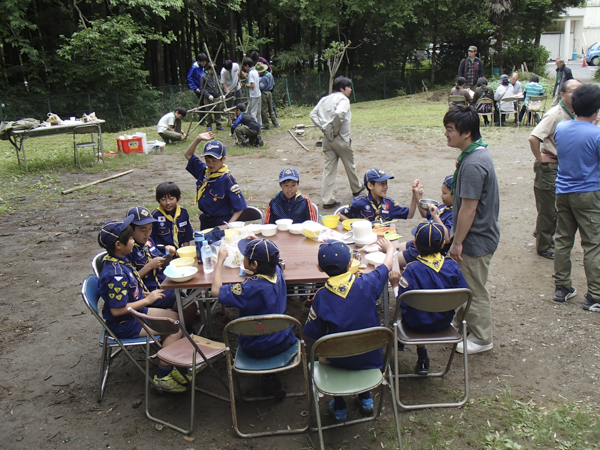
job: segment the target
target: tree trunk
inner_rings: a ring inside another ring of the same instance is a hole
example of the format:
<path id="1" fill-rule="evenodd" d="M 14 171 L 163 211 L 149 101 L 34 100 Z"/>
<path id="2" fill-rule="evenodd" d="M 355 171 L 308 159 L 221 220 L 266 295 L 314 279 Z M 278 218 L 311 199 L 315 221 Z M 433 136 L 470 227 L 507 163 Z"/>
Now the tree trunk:
<path id="1" fill-rule="evenodd" d="M 228 12 L 229 18 L 229 59 L 235 62 L 236 56 L 236 50 L 235 27 L 235 22 L 234 11 L 230 8 Z"/>

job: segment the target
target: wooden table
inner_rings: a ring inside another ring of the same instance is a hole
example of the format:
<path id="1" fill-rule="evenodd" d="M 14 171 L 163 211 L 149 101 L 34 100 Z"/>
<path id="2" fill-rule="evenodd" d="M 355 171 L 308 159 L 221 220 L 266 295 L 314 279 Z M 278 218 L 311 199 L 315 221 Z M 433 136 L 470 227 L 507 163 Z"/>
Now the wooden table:
<path id="1" fill-rule="evenodd" d="M 267 238 L 276 244 L 280 251 L 280 257 L 285 264 L 284 277 L 288 286 L 309 283 L 323 283 L 329 278 L 327 274 L 318 270 L 317 265 L 317 254 L 320 243 L 307 238 L 303 235 L 295 235 L 285 231 L 278 231 L 276 235 Z M 212 316 L 212 306 L 216 303 L 217 297 L 203 298 L 204 290 L 212 286 L 212 274 L 205 274 L 202 269 L 202 265 L 197 265 L 199 270 L 191 280 L 181 283 L 173 282 L 168 276 L 161 285 L 161 289 L 174 289 L 176 293 L 178 312 L 182 321 L 183 316 L 183 308 L 193 301 L 198 301 L 203 323 L 207 325 L 209 338 L 213 335 Z M 239 276 L 239 270 L 223 266 L 222 277 L 223 284 L 238 283 L 245 278 Z M 387 326 L 389 320 L 389 296 L 388 289 L 384 289 L 383 297 L 384 307 L 384 322 Z M 179 289 L 189 289 L 188 296 L 182 300 Z M 362 273 L 367 273 L 375 270 L 371 264 Z M 362 258 L 362 264 L 367 264 L 364 252 Z M 350 244 L 350 248 L 355 249 L 360 247 Z"/>

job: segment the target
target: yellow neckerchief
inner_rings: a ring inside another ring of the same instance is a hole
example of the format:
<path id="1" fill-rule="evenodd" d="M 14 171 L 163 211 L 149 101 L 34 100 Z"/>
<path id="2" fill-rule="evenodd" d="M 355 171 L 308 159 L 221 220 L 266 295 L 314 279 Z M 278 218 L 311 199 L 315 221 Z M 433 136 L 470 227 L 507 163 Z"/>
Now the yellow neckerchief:
<path id="1" fill-rule="evenodd" d="M 343 298 L 346 298 L 356 278 L 351 272 L 347 272 L 340 275 L 334 276 L 329 278 L 325 284 L 325 287 L 333 293 Z"/>
<path id="2" fill-rule="evenodd" d="M 452 210 L 452 207 L 454 206 L 450 206 L 442 205 L 442 207 L 438 209 L 438 215 L 440 215 L 447 211 Z"/>
<path id="3" fill-rule="evenodd" d="M 103 262 L 116 262 L 125 265 L 131 269 L 139 285 L 144 292 L 149 292 L 140 276 L 135 267 L 128 259 L 120 259 L 113 256 L 107 254 L 103 259 Z"/>
<path id="4" fill-rule="evenodd" d="M 146 258 L 146 260 L 145 264 L 149 263 L 153 258 L 148 248 L 148 245 L 146 244 L 142 246 L 136 242 L 133 244 L 143 252 Z M 160 285 L 160 281 L 158 280 L 157 273 L 157 269 L 153 269 L 148 272 L 149 275 L 153 276 L 156 282 Z"/>
<path id="5" fill-rule="evenodd" d="M 445 258 L 441 253 L 435 253 L 437 254 L 430 255 L 423 257 L 418 255 L 417 259 L 424 264 L 439 273 L 443 265 Z"/>
<path id="6" fill-rule="evenodd" d="M 202 185 L 198 189 L 196 197 L 195 202 L 198 203 L 206 188 L 210 180 L 211 179 L 218 178 L 229 172 L 228 165 L 224 164 L 218 171 L 213 173 L 206 166 L 204 181 Z"/>
<path id="7" fill-rule="evenodd" d="M 178 204 L 175 212 L 174 217 L 172 216 L 163 209 L 161 205 L 156 209 L 162 213 L 165 218 L 173 223 L 173 239 L 174 245 L 177 249 L 179 248 L 178 235 L 179 229 L 177 224 L 177 220 L 181 213 L 181 208 Z"/>
<path id="8" fill-rule="evenodd" d="M 277 281 L 277 274 L 274 275 L 270 277 L 266 275 L 262 274 L 257 274 L 253 276 L 265 279 L 266 280 L 273 284 L 275 284 Z"/>

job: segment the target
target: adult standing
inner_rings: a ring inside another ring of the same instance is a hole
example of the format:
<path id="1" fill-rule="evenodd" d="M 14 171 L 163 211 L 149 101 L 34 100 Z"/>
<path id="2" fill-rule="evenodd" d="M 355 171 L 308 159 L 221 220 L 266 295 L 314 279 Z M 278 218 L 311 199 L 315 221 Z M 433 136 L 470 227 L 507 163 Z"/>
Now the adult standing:
<path id="1" fill-rule="evenodd" d="M 584 266 L 588 288 L 583 304 L 585 310 L 600 312 L 600 129 L 597 125 L 600 105 L 600 87 L 593 85 L 582 85 L 571 94 L 573 108 L 576 115 L 575 120 L 561 122 L 556 126 L 555 139 L 559 164 L 556 182 L 556 201 L 557 215 L 556 242 L 554 266 L 555 301 L 564 302 L 576 294 L 576 289 L 572 286 L 571 273 L 571 250 L 574 244 L 576 234 L 579 229 L 584 256 Z"/>
<path id="2" fill-rule="evenodd" d="M 470 333 L 467 340 L 467 350 L 461 342 L 457 346 L 457 352 L 470 354 L 483 352 L 493 349 L 492 334 L 492 319 L 490 297 L 486 286 L 491 259 L 498 246 L 500 235 L 498 220 L 499 212 L 499 190 L 493 162 L 486 143 L 481 139 L 478 115 L 474 108 L 462 105 L 458 105 L 450 108 L 444 117 L 445 134 L 448 146 L 460 150 L 457 162 L 457 168 L 453 177 L 451 192 L 453 196 L 453 242 L 448 255 L 457 262 L 473 295 L 470 308 L 466 317 Z"/>
<path id="3" fill-rule="evenodd" d="M 334 80 L 331 94 L 322 98 L 310 114 L 311 121 L 324 133 L 323 144 L 323 152 L 325 161 L 323 173 L 321 195 L 324 209 L 330 209 L 339 206 L 340 202 L 335 200 L 334 191 L 338 162 L 341 158 L 347 174 L 353 196 L 357 196 L 364 188 L 359 180 L 354 162 L 354 156 L 350 134 L 351 111 L 349 97 L 352 91 L 351 80 L 340 75 Z"/>
<path id="4" fill-rule="evenodd" d="M 208 61 L 208 56 L 204 53 L 198 53 L 196 61 L 194 62 L 187 75 L 188 83 L 190 88 L 196 95 L 199 100 L 202 93 L 202 86 L 201 79 L 204 72 L 204 67 Z"/>
<path id="5" fill-rule="evenodd" d="M 243 62 L 243 70 L 242 75 L 246 74 L 247 78 L 247 86 L 249 91 L 248 112 L 250 114 L 254 117 L 258 124 L 258 125 L 262 127 L 261 112 L 261 93 L 259 85 L 259 76 L 256 70 L 254 61 L 250 58 L 245 58 Z"/>
<path id="6" fill-rule="evenodd" d="M 535 158 L 534 167 L 535 178 L 534 183 L 534 191 L 537 213 L 535 233 L 536 241 L 536 250 L 539 256 L 554 259 L 553 240 L 556 229 L 556 208 L 555 201 L 556 181 L 558 166 L 556 144 L 554 140 L 554 133 L 558 124 L 563 121 L 574 119 L 571 97 L 573 92 L 582 84 L 576 80 L 569 80 L 562 85 L 561 98 L 559 104 L 549 109 L 544 116 L 539 124 L 534 128 L 529 137 L 530 148 Z"/>
<path id="7" fill-rule="evenodd" d="M 477 52 L 477 46 L 470 46 L 468 49 L 468 56 L 462 60 L 461 60 L 458 71 L 458 77 L 462 77 L 465 78 L 467 86 L 472 90 L 474 90 L 478 79 L 483 76 L 483 66 L 481 60 L 476 56 Z"/>
<path id="8" fill-rule="evenodd" d="M 241 92 L 240 73 L 240 69 L 239 64 L 230 60 L 226 60 L 224 63 L 220 73 L 220 81 L 224 89 L 227 100 L 226 101 L 227 108 L 229 108 L 240 103 L 242 96 Z"/>
<path id="9" fill-rule="evenodd" d="M 573 77 L 571 69 L 567 67 L 562 57 L 557 57 L 555 62 L 557 67 L 556 71 L 555 86 L 554 84 L 553 95 L 554 99 L 552 105 L 552 106 L 557 105 L 561 98 L 560 93 L 562 84 L 569 80 L 573 79 Z"/>

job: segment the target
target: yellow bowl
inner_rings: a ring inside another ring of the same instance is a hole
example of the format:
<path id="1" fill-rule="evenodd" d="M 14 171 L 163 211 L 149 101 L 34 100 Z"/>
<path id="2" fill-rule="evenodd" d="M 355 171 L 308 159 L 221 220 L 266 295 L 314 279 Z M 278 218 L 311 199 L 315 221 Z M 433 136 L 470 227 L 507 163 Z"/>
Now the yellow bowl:
<path id="1" fill-rule="evenodd" d="M 339 222 L 340 217 L 337 215 L 324 215 L 322 219 L 323 225 L 329 228 L 334 229 L 336 228 Z"/>
<path id="2" fill-rule="evenodd" d="M 190 257 L 183 257 L 175 259 L 170 263 L 178 267 L 181 267 L 194 266 L 195 260 L 194 258 Z"/>
<path id="3" fill-rule="evenodd" d="M 177 250 L 177 253 L 180 258 L 184 258 L 188 257 L 195 258 L 197 257 L 196 248 L 196 246 L 185 246 L 187 247 L 182 247 Z"/>
<path id="4" fill-rule="evenodd" d="M 355 259 L 352 259 L 352 262 L 349 272 L 354 273 L 356 273 L 361 262 Z"/>
<path id="5" fill-rule="evenodd" d="M 345 230 L 351 230 L 351 224 L 354 222 L 363 219 L 347 219 L 342 222 L 342 224 Z"/>

